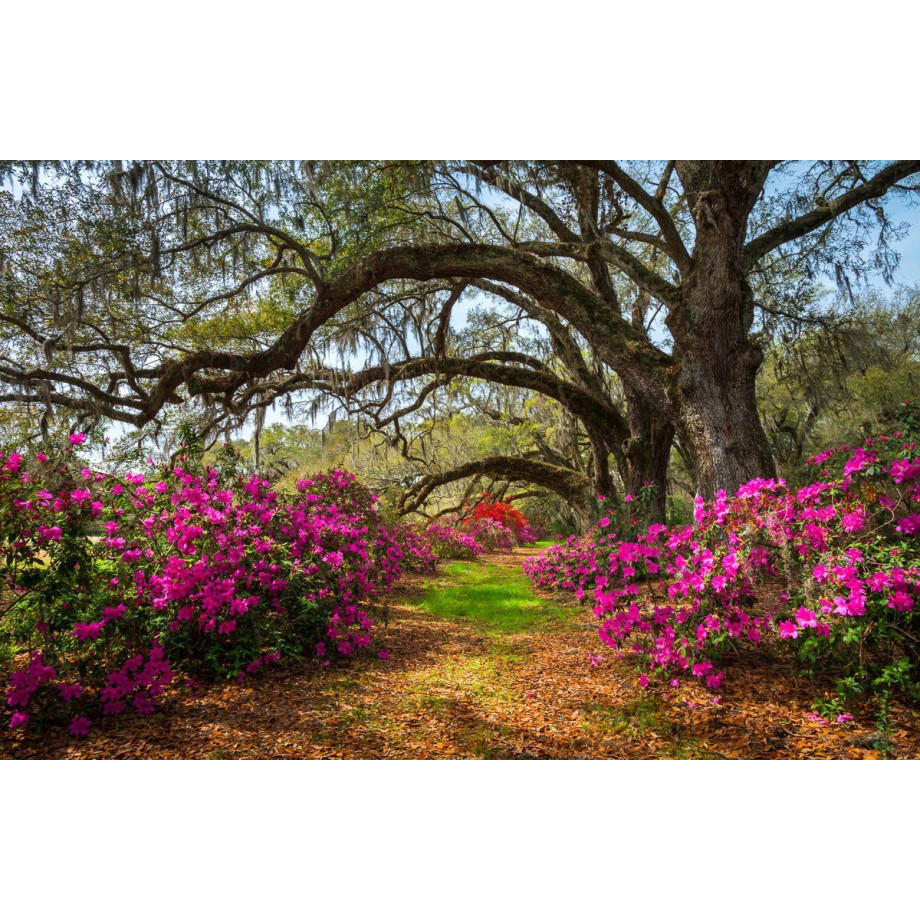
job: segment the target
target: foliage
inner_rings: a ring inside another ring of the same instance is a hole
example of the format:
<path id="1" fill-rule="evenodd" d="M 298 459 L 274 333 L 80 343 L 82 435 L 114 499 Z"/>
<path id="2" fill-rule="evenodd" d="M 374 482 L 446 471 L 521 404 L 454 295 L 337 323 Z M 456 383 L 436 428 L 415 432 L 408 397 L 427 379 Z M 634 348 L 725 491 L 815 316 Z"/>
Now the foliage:
<path id="1" fill-rule="evenodd" d="M 376 508 L 376 498 L 348 472 L 334 470 L 298 481 L 296 493 L 282 494 L 258 476 L 225 475 L 190 458 L 119 477 L 94 471 L 80 462 L 76 452 L 86 436 L 74 433 L 66 447 L 38 453 L 28 462 L 18 453 L 0 455 L 0 590 L 3 636 L 26 651 L 11 677 L 7 703 L 13 708 L 12 727 L 24 726 L 34 714 L 43 719 L 69 718 L 72 732 L 83 735 L 99 714 L 115 715 L 129 706 L 148 713 L 180 668 L 188 677 L 231 677 L 241 680 L 285 656 L 297 659 L 314 652 L 327 665 L 333 655 L 350 656 L 370 646 L 373 621 L 366 604 L 393 584 L 405 568 L 431 569 L 434 557 L 417 535 L 388 524 Z"/>
<path id="2" fill-rule="evenodd" d="M 888 299 L 873 291 L 864 292 L 854 303 L 848 299 L 825 308 L 819 328 L 810 327 L 778 336 L 768 351 L 757 382 L 760 413 L 779 468 L 787 480 L 801 485 L 808 481 L 808 469 L 804 459 L 838 444 L 862 440 L 873 432 L 890 429 L 899 405 L 916 394 L 920 380 L 920 292 L 915 288 L 899 288 Z"/>

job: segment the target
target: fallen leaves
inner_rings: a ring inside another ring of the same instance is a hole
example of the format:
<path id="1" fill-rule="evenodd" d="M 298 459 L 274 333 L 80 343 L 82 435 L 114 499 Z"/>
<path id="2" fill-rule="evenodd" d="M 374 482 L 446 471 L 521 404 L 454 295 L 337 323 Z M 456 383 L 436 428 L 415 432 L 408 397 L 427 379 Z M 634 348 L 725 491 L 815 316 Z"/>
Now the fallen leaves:
<path id="1" fill-rule="evenodd" d="M 155 716 L 126 717 L 113 727 L 77 741 L 63 729 L 51 729 L 42 737 L 15 738 L 10 732 L 0 731 L 0 756 L 19 758 L 373 759 L 396 758 L 608 759 L 711 758 L 744 759 L 879 758 L 872 712 L 853 710 L 854 721 L 821 725 L 809 719 L 813 700 L 828 688 L 795 675 L 787 662 L 759 655 L 726 666 L 726 683 L 719 699 L 691 680 L 675 690 L 644 691 L 629 661 L 607 654 L 592 667 L 588 654 L 597 654 L 599 645 L 591 613 L 576 607 L 566 626 L 528 634 L 482 635 L 473 625 L 435 617 L 411 606 L 418 582 L 392 611 L 384 639 L 390 658 L 370 657 L 326 670 L 313 664 L 281 669 L 244 684 L 172 690 Z M 892 712 L 894 757 L 920 756 L 920 723 L 915 714 L 895 704 Z M 490 556 L 490 564 L 518 565 L 519 557 Z"/>

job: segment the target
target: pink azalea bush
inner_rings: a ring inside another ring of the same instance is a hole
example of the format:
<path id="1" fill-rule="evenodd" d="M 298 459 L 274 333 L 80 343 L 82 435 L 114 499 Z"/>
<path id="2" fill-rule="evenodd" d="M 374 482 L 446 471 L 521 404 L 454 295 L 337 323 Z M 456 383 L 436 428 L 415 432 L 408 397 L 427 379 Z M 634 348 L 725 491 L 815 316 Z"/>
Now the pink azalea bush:
<path id="1" fill-rule="evenodd" d="M 467 520 L 463 524 L 464 530 L 482 547 L 485 552 L 509 553 L 520 544 L 515 530 L 500 522 L 486 518 Z"/>
<path id="2" fill-rule="evenodd" d="M 436 559 L 426 542 L 407 528 L 389 525 L 378 512 L 376 498 L 349 473 L 336 469 L 298 482 L 295 494 L 284 495 L 259 476 L 226 475 L 188 462 L 115 477 L 80 464 L 76 451 L 86 437 L 75 433 L 64 448 L 42 452 L 27 461 L 18 453 L 0 453 L 0 611 L 3 630 L 23 652 L 10 676 L 6 702 L 12 709 L 11 726 L 18 729 L 35 717 L 67 719 L 74 734 L 83 735 L 100 715 L 115 715 L 130 707 L 145 714 L 174 679 L 177 668 L 191 677 L 245 678 L 282 658 L 350 656 L 371 645 L 372 618 L 367 602 L 391 587 L 406 569 L 431 570 Z"/>
<path id="3" fill-rule="evenodd" d="M 477 541 L 474 536 L 459 527 L 457 519 L 446 516 L 429 524 L 424 531 L 424 537 L 428 544 L 439 559 L 472 559 L 486 551 L 485 547 Z"/>
<path id="4" fill-rule="evenodd" d="M 790 645 L 806 663 L 834 663 L 843 672 L 842 689 L 848 692 L 899 687 L 916 690 L 920 676 L 920 447 L 911 437 L 904 435 L 872 439 L 857 449 L 839 448 L 813 458 L 814 482 L 796 490 L 782 480 L 755 480 L 741 487 L 735 496 L 718 495 L 712 502 L 697 500 L 693 524 L 679 527 L 651 524 L 632 538 L 620 539 L 603 529 L 585 538 L 573 538 L 525 562 L 524 569 L 536 585 L 570 591 L 592 600 L 602 642 L 620 654 L 634 655 L 644 664 L 643 687 L 660 675 L 672 681 L 689 675 L 716 689 L 724 679 L 718 663 L 727 650 L 774 640 Z"/>

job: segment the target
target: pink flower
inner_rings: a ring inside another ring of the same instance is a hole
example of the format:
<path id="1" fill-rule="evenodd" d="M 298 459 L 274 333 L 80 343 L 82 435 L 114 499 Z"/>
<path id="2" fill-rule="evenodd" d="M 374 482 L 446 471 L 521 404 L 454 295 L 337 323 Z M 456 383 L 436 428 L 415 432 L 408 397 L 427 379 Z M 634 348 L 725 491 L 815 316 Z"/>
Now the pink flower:
<path id="1" fill-rule="evenodd" d="M 836 721 L 839 723 L 843 723 L 853 721 L 853 716 L 847 713 L 843 713 L 838 715 Z"/>
<path id="2" fill-rule="evenodd" d="M 786 620 L 788 621 L 783 621 L 778 624 L 778 629 L 779 633 L 782 638 L 791 639 L 797 638 L 798 631 L 794 622 Z"/>
<path id="3" fill-rule="evenodd" d="M 912 535 L 920 533 L 920 513 L 912 513 L 899 520 L 896 527 L 897 531 L 908 535 Z"/>
<path id="4" fill-rule="evenodd" d="M 139 693 L 134 696 L 132 703 L 137 711 L 144 714 L 149 714 L 153 712 L 155 708 L 153 703 L 145 693 Z"/>
<path id="5" fill-rule="evenodd" d="M 644 674 L 642 674 L 639 679 L 639 683 L 642 688 L 647 688 L 650 682 L 648 676 Z"/>
<path id="6" fill-rule="evenodd" d="M 85 443 L 87 435 L 83 433 L 75 433 L 68 436 L 69 442 L 73 445 L 81 445 Z"/>
<path id="7" fill-rule="evenodd" d="M 79 736 L 86 736 L 92 723 L 87 717 L 78 717 L 73 719 L 69 726 L 69 730 L 71 734 Z"/>
<path id="8" fill-rule="evenodd" d="M 889 599 L 888 606 L 892 608 L 903 612 L 912 609 L 914 605 L 913 599 L 904 591 L 894 591 Z"/>
<path id="9" fill-rule="evenodd" d="M 25 726 L 29 720 L 29 715 L 24 712 L 18 711 L 13 713 L 10 724 L 10 728 L 14 730 Z"/>
<path id="10" fill-rule="evenodd" d="M 83 642 L 98 638 L 105 624 L 104 620 L 91 623 L 87 623 L 79 622 L 74 625 L 73 635 L 78 641 Z"/>
<path id="11" fill-rule="evenodd" d="M 848 532 L 859 532 L 865 529 L 865 516 L 862 511 L 845 512 L 842 517 L 842 525 L 844 530 Z"/>
<path id="12" fill-rule="evenodd" d="M 382 650 L 378 652 L 378 657 L 383 660 L 386 660 L 390 658 L 390 653 L 386 650 Z"/>

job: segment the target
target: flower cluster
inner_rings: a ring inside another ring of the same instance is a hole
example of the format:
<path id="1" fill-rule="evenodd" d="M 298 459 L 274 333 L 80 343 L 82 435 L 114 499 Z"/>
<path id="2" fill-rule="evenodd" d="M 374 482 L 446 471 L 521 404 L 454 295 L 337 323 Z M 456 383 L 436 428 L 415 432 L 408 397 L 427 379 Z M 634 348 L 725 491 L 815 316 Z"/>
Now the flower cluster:
<path id="1" fill-rule="evenodd" d="M 179 667 L 190 676 L 242 678 L 281 658 L 349 656 L 371 645 L 372 618 L 368 602 L 394 584 L 405 569 L 427 570 L 435 564 L 431 547 L 407 528 L 387 524 L 377 509 L 376 499 L 347 472 L 334 470 L 298 482 L 296 494 L 284 495 L 259 476 L 227 476 L 189 461 L 114 477 L 80 464 L 75 452 L 85 437 L 75 433 L 64 448 L 39 453 L 27 461 L 18 453 L 0 454 L 0 600 L 3 630 L 17 646 L 32 652 L 11 674 L 6 702 L 14 710 L 10 724 L 20 728 L 33 716 L 71 718 L 71 731 L 83 735 L 97 715 L 115 715 L 129 706 L 148 713 Z"/>
<path id="2" fill-rule="evenodd" d="M 537 539 L 537 531 L 520 511 L 507 502 L 494 502 L 487 496 L 464 514 L 445 515 L 429 525 L 425 531 L 425 536 L 439 558 L 469 559 L 486 552 L 510 553 L 516 547 L 534 543 Z"/>
<path id="3" fill-rule="evenodd" d="M 486 552 L 509 553 L 519 545 L 516 531 L 498 521 L 488 518 L 473 519 L 462 522 L 462 526 L 466 534 L 473 538 L 480 547 Z"/>
<path id="4" fill-rule="evenodd" d="M 475 537 L 465 530 L 460 528 L 456 519 L 446 517 L 435 521 L 425 528 L 423 536 L 426 542 L 439 559 L 472 559 L 486 551 L 485 547 L 477 541 Z"/>
<path id="5" fill-rule="evenodd" d="M 502 501 L 493 501 L 490 496 L 485 496 L 474 507 L 468 518 L 475 522 L 491 521 L 501 525 L 511 531 L 521 545 L 536 542 L 536 531 L 522 512 L 515 508 L 511 503 Z"/>
<path id="6" fill-rule="evenodd" d="M 903 435 L 873 439 L 853 451 L 845 447 L 814 458 L 815 481 L 801 489 L 790 488 L 784 480 L 755 480 L 742 486 L 734 497 L 719 493 L 713 501 L 696 500 L 694 523 L 677 528 L 654 523 L 627 540 L 602 532 L 568 541 L 526 561 L 524 568 L 534 583 L 591 597 L 601 640 L 619 653 L 637 655 L 647 668 L 640 681 L 644 687 L 658 674 L 692 676 L 717 689 L 724 678 L 717 664 L 727 651 L 773 638 L 790 644 L 808 662 L 833 656 L 842 667 L 850 690 L 917 683 L 920 649 L 920 448 Z"/>

